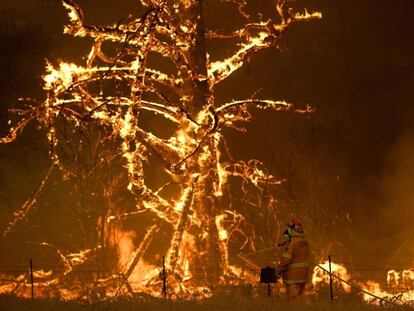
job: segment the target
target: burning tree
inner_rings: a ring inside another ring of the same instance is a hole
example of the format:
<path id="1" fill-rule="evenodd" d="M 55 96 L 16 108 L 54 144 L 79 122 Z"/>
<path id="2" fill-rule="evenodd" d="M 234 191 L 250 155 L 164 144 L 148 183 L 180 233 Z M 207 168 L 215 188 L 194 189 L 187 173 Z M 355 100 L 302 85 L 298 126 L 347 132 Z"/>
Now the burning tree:
<path id="1" fill-rule="evenodd" d="M 136 290 L 128 283 L 136 268 L 144 264 L 143 259 L 154 238 L 163 230 L 170 233 L 166 253 L 166 266 L 173 281 L 186 281 L 186 288 L 198 289 L 204 284 L 217 284 L 241 278 L 239 271 L 229 260 L 229 246 L 232 242 L 235 253 L 245 249 L 254 249 L 259 238 L 246 215 L 232 204 L 230 183 L 238 177 L 241 181 L 242 192 L 247 197 L 249 192 L 258 190 L 259 198 L 249 204 L 273 209 L 275 200 L 267 189 L 281 182 L 265 171 L 259 160 L 237 161 L 229 154 L 223 130 L 230 127 L 243 132 L 242 123 L 251 120 L 250 108 L 303 112 L 311 111 L 309 107 L 297 107 L 284 101 L 251 98 L 235 100 L 226 103 L 218 102 L 215 93 L 216 87 L 241 67 L 259 51 L 269 48 L 281 48 L 283 34 L 294 23 L 320 18 L 321 14 L 293 10 L 294 1 L 286 0 L 273 1 L 274 17 L 262 21 L 261 15 L 249 14 L 247 0 L 222 0 L 233 6 L 245 21 L 244 27 L 225 34 L 207 28 L 204 21 L 203 0 L 141 0 L 139 6 L 143 14 L 138 18 L 129 17 L 111 26 L 90 26 L 85 22 L 81 8 L 71 0 L 64 0 L 63 4 L 69 15 L 70 21 L 64 32 L 72 36 L 92 38 L 93 43 L 84 65 L 65 62 L 47 64 L 43 85 L 48 97 L 42 102 L 31 101 L 27 108 L 16 110 L 22 118 L 0 142 L 7 143 L 14 141 L 18 133 L 30 122 L 35 120 L 47 131 L 52 165 L 36 192 L 15 215 L 5 233 L 10 232 L 18 221 L 25 218 L 41 193 L 52 170 L 56 167 L 63 175 L 64 180 L 74 180 L 79 198 L 78 210 L 81 215 L 83 227 L 88 237 L 84 250 L 68 255 L 58 250 L 66 269 L 65 276 L 95 253 L 108 246 L 114 248 L 120 241 L 113 236 L 122 231 L 122 222 L 132 217 L 146 226 L 140 244 L 126 254 L 121 254 L 117 275 L 95 277 L 94 284 L 107 284 L 118 280 L 131 291 Z M 207 51 L 209 40 L 231 40 L 239 42 L 236 53 L 222 60 L 211 60 Z M 154 114 L 162 129 L 157 135 L 145 129 L 145 119 L 149 113 Z M 134 202 L 133 210 L 128 210 L 118 202 L 120 197 L 127 197 Z M 156 189 L 148 184 L 155 173 L 164 184 Z M 141 222 L 139 216 L 150 213 L 154 219 L 152 223 Z M 156 279 L 157 270 L 152 268 L 145 272 L 149 280 Z"/>

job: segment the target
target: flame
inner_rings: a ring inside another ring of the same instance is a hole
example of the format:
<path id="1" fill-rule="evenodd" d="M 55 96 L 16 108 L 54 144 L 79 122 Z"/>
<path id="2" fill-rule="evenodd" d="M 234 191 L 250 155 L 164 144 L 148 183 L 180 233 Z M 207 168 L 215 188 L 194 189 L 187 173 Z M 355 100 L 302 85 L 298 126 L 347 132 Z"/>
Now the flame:
<path id="1" fill-rule="evenodd" d="M 368 281 L 362 284 L 362 288 L 374 294 L 378 297 L 385 299 L 388 301 L 393 301 L 394 303 L 405 304 L 412 304 L 414 301 L 414 292 L 413 288 L 414 282 L 414 270 L 410 269 L 407 269 L 400 272 L 393 270 L 388 270 L 386 279 L 387 283 L 387 288 L 392 288 L 392 291 L 382 289 L 380 284 L 372 281 Z M 380 301 L 371 296 L 364 293 L 362 297 L 363 300 L 369 303 L 379 304 Z"/>
<path id="2" fill-rule="evenodd" d="M 332 274 L 338 278 L 334 278 L 336 288 L 346 293 L 350 293 L 354 291 L 361 296 L 362 301 L 373 304 L 380 304 L 385 301 L 386 302 L 400 304 L 412 304 L 414 301 L 414 291 L 412 287 L 414 283 L 414 270 L 408 269 L 399 272 L 395 270 L 388 270 L 386 277 L 386 284 L 387 288 L 393 288 L 392 292 L 383 288 L 379 283 L 371 280 L 361 281 L 354 280 L 344 265 L 332 262 L 331 264 Z M 330 281 L 329 276 L 329 262 L 325 261 L 314 268 L 312 279 L 312 285 L 316 290 L 323 286 L 328 286 Z M 355 284 L 353 289 L 349 284 Z M 343 280 L 347 283 L 341 281 Z"/>
<path id="3" fill-rule="evenodd" d="M 118 233 L 122 236 L 121 237 L 118 241 L 117 245 L 118 247 L 118 266 L 120 270 L 126 269 L 125 268 L 131 258 L 132 255 L 135 249 L 134 246 L 133 240 L 135 237 L 135 233 L 133 232 L 121 232 L 123 233 Z"/>
<path id="4" fill-rule="evenodd" d="M 296 13 L 295 15 L 295 19 L 299 20 L 303 19 L 307 20 L 314 19 L 321 19 L 322 17 L 322 16 L 321 12 L 315 12 L 309 13 L 305 7 L 304 13 Z"/>
<path id="5" fill-rule="evenodd" d="M 71 63 L 60 62 L 58 68 L 54 68 L 51 63 L 47 63 L 46 70 L 47 74 L 43 76 L 45 82 L 44 89 L 48 91 L 61 92 L 67 89 L 78 79 L 84 79 L 89 77 L 88 70 L 82 67 L 75 64 Z"/>
<path id="6" fill-rule="evenodd" d="M 316 266 L 313 272 L 312 279 L 312 283 L 315 288 L 323 284 L 328 286 L 330 282 L 329 274 L 326 273 L 326 271 L 329 271 L 329 260 L 324 262 L 319 265 L 324 269 L 322 269 L 318 266 Z M 341 265 L 342 264 L 331 262 L 331 268 L 332 274 L 333 274 L 346 281 L 350 281 L 351 277 L 347 270 L 345 266 Z M 343 290 L 347 293 L 351 293 L 351 288 L 347 283 L 340 282 L 335 283 Z"/>

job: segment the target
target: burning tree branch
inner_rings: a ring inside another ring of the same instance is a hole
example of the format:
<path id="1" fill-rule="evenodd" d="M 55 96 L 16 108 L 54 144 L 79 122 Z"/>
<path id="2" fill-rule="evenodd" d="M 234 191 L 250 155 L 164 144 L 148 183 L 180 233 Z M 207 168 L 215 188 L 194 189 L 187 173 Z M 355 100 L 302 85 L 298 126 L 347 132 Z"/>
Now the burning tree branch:
<path id="1" fill-rule="evenodd" d="M 38 199 L 44 189 L 45 186 L 53 170 L 54 166 L 53 162 L 49 167 L 42 180 L 37 188 L 30 198 L 26 201 L 20 209 L 14 213 L 14 217 L 6 229 L 3 234 L 3 236 L 5 236 L 11 232 L 17 224 L 18 222 L 23 220 L 27 218 L 30 211 L 37 202 Z"/>

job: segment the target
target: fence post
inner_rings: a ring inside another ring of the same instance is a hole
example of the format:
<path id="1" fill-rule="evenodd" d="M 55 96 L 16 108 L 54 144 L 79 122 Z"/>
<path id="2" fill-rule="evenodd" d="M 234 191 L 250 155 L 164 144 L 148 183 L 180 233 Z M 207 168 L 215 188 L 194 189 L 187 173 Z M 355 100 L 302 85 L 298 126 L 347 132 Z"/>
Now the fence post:
<path id="1" fill-rule="evenodd" d="M 331 257 L 329 254 L 328 258 L 329 262 L 329 269 L 330 285 L 330 298 L 332 304 L 333 302 L 333 281 L 332 274 L 331 261 Z"/>
<path id="2" fill-rule="evenodd" d="M 163 256 L 163 261 L 162 265 L 163 263 L 162 270 L 162 279 L 163 285 L 162 290 L 162 294 L 164 298 L 167 298 L 167 292 L 166 279 L 166 275 L 165 260 L 165 256 Z"/>
<path id="3" fill-rule="evenodd" d="M 33 300 L 34 298 L 34 285 L 33 268 L 33 262 L 31 258 L 29 263 L 30 267 L 30 274 L 31 290 L 31 294 Z"/>

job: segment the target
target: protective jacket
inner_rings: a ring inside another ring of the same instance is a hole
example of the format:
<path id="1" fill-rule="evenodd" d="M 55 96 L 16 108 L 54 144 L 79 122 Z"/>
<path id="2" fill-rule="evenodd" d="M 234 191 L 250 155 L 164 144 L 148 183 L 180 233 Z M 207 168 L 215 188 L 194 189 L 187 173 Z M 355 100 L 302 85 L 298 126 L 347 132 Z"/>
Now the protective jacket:
<path id="1" fill-rule="evenodd" d="M 290 241 L 285 244 L 285 249 L 277 266 L 277 272 L 281 273 L 283 277 L 284 282 L 288 285 L 295 284 L 303 284 L 307 282 L 308 278 L 309 269 L 310 263 L 310 247 L 308 241 L 306 240 L 303 232 L 298 232 L 293 229 L 290 233 Z"/>

